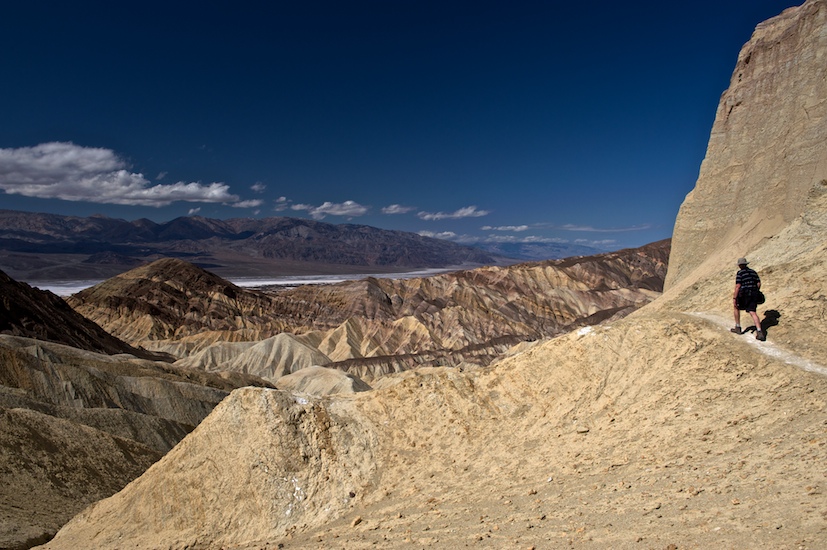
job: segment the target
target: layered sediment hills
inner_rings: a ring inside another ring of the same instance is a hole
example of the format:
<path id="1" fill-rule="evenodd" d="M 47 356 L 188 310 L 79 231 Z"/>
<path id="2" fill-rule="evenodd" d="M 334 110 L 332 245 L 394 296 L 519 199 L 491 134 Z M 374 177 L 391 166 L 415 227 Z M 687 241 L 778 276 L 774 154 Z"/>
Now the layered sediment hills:
<path id="1" fill-rule="evenodd" d="M 719 109 L 719 115 L 748 114 L 762 133 L 718 121 L 702 173 L 677 222 L 668 289 L 662 298 L 622 319 L 540 342 L 487 368 L 474 369 L 426 368 L 384 377 L 370 391 L 346 396 L 317 398 L 282 391 L 247 389 L 236 391 L 175 448 L 123 491 L 91 506 L 65 526 L 46 548 L 257 548 L 478 547 L 559 548 L 824 548 L 827 544 L 825 469 L 827 458 L 827 355 L 818 341 L 827 329 L 824 244 L 827 240 L 827 165 L 820 161 L 803 162 L 802 134 L 812 143 L 827 143 L 825 60 L 827 56 L 827 0 L 811 0 L 759 26 L 739 59 L 750 71 L 735 71 L 730 89 L 744 92 L 740 105 Z M 728 332 L 735 257 L 748 256 L 764 280 L 769 300 L 761 313 L 769 321 L 767 342 Z M 733 218 L 727 212 L 745 189 L 773 189 L 800 205 L 790 212 L 786 200 L 757 204 Z M 739 185 L 712 175 L 742 169 L 763 154 L 775 154 L 789 177 L 776 180 L 774 170 L 750 172 Z M 775 107 L 796 103 L 790 117 L 775 119 Z M 704 194 L 714 197 L 697 209 L 691 204 Z M 717 242 L 721 249 L 702 253 Z"/>
<path id="2" fill-rule="evenodd" d="M 514 344 L 564 333 L 577 327 L 623 316 L 660 295 L 665 275 L 670 242 L 664 241 L 639 248 L 580 258 L 460 271 L 425 278 L 403 279 L 367 279 L 330 285 L 317 285 L 266 293 L 243 289 L 188 263 L 167 258 L 120 275 L 67 299 L 76 310 L 131 344 L 177 356 L 181 365 L 215 371 L 244 371 L 273 380 L 310 365 L 332 366 L 367 379 L 417 366 L 473 364 L 486 365 Z"/>

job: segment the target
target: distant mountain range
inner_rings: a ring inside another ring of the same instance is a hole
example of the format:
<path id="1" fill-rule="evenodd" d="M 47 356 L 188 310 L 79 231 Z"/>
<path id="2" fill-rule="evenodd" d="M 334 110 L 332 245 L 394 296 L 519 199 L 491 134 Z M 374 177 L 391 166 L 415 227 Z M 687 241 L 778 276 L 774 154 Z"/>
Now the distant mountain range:
<path id="1" fill-rule="evenodd" d="M 224 276 L 286 275 L 312 273 L 391 272 L 428 267 L 473 266 L 514 263 L 503 257 L 482 250 L 408 232 L 385 230 L 363 225 L 343 224 L 337 225 L 302 219 L 279 217 L 260 219 L 242 218 L 219 220 L 195 216 L 177 218 L 165 223 L 158 223 L 145 219 L 130 221 L 103 216 L 77 217 L 40 213 L 0 210 L 0 268 L 17 280 L 38 280 L 84 278 L 106 278 L 159 258 L 176 257 L 212 270 Z"/>

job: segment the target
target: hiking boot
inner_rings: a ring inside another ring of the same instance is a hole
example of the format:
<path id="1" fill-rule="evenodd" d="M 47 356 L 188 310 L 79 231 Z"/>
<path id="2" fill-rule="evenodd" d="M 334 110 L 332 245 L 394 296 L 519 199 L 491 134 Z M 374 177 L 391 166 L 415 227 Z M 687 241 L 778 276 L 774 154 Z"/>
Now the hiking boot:
<path id="1" fill-rule="evenodd" d="M 766 339 L 765 333 L 761 331 L 758 331 L 756 334 L 756 339 L 760 341 L 765 341 Z"/>
<path id="2" fill-rule="evenodd" d="M 742 330 L 740 326 L 737 326 L 729 330 L 731 330 L 731 332 L 738 334 L 742 334 Z"/>

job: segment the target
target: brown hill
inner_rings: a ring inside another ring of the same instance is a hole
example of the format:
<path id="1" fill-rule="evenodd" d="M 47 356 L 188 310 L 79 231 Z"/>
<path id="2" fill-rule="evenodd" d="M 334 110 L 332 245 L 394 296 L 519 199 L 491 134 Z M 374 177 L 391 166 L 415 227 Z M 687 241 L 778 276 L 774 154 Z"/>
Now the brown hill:
<path id="1" fill-rule="evenodd" d="M 114 337 L 97 325 L 76 312 L 59 297 L 49 292 L 40 290 L 14 280 L 0 270 L 0 334 L 7 334 L 60 343 L 86 350 L 109 354 L 128 353 L 142 358 L 171 360 L 169 356 L 150 352 L 130 345 Z"/>
<path id="2" fill-rule="evenodd" d="M 827 227 L 827 163 L 820 161 L 782 181 L 771 181 L 772 171 L 751 172 L 747 187 L 786 186 L 779 194 L 806 192 L 799 214 L 791 217 L 779 202 L 754 207 L 731 234 L 759 233 L 740 242 L 723 240 L 721 252 L 695 244 L 683 249 L 697 229 L 723 217 L 742 191 L 728 179 L 704 191 L 719 196 L 704 209 L 682 208 L 676 228 L 676 274 L 663 297 L 622 320 L 543 341 L 486 369 L 420 369 L 382 378 L 373 391 L 332 398 L 316 398 L 270 390 L 244 389 L 233 393 L 196 430 L 125 490 L 86 509 L 64 527 L 47 548 L 184 548 L 454 547 L 529 548 L 821 548 L 826 547 L 824 465 L 827 461 L 827 356 L 823 348 Z M 718 112 L 765 118 L 767 132 L 742 133 L 743 126 L 716 126 L 739 150 L 717 149 L 714 135 L 697 188 L 705 188 L 709 173 L 740 170 L 769 151 L 796 156 L 802 134 L 821 144 L 827 140 L 827 33 L 827 0 L 811 0 L 759 26 L 738 65 L 751 64 L 749 71 L 735 71 L 731 89 L 760 89 L 761 102 L 744 92 L 744 100 Z M 766 343 L 728 331 L 734 259 L 741 255 L 751 257 L 771 292 L 766 306 L 781 314 Z M 773 113 L 803 96 L 808 115 L 776 121 Z M 787 324 L 788 312 L 805 315 L 808 323 Z M 814 158 L 824 158 L 824 148 L 813 148 Z"/>
<path id="3" fill-rule="evenodd" d="M 270 380 L 295 371 L 302 361 L 340 368 L 366 378 L 423 365 L 458 365 L 464 362 L 485 365 L 516 343 L 560 334 L 576 327 L 626 315 L 661 293 L 670 243 L 666 240 L 639 248 L 587 257 L 454 272 L 420 279 L 368 279 L 331 285 L 308 286 L 265 294 L 239 288 L 216 276 L 179 260 L 166 259 L 129 271 L 67 299 L 76 310 L 130 343 L 181 357 L 184 365 L 196 367 L 202 358 L 210 370 L 238 370 L 240 363 L 247 372 L 267 373 Z M 240 362 L 233 353 L 247 353 L 247 347 L 228 345 L 232 342 L 266 340 L 287 331 L 299 336 L 290 342 L 281 341 L 283 360 L 273 365 L 273 354 L 260 355 L 263 363 L 248 356 Z"/>

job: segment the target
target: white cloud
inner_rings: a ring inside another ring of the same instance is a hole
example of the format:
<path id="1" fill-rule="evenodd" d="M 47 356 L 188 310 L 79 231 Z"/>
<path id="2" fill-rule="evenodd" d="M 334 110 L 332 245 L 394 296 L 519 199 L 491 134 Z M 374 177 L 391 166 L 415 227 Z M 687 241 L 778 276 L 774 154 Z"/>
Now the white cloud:
<path id="1" fill-rule="evenodd" d="M 610 247 L 616 245 L 618 241 L 611 239 L 597 240 L 577 239 L 574 242 L 578 244 L 586 245 L 599 248 Z"/>
<path id="2" fill-rule="evenodd" d="M 157 175 L 155 179 L 157 180 L 161 180 L 165 178 L 168 174 L 168 172 L 164 171 L 162 171 Z"/>
<path id="3" fill-rule="evenodd" d="M 200 206 L 196 208 L 192 208 L 188 211 L 188 215 L 191 216 L 198 214 L 201 210 Z"/>
<path id="4" fill-rule="evenodd" d="M 531 244 L 568 244 L 570 241 L 561 238 L 553 237 L 534 236 L 521 237 L 511 236 L 490 236 L 485 239 L 485 242 L 496 243 L 508 243 Z"/>
<path id="5" fill-rule="evenodd" d="M 281 196 L 275 201 L 276 203 L 273 210 L 279 212 L 289 209 L 292 201 L 288 200 L 285 196 Z"/>
<path id="6" fill-rule="evenodd" d="M 505 231 L 520 232 L 525 231 L 529 229 L 529 225 L 522 225 L 518 226 L 499 226 L 495 227 L 491 226 L 483 226 L 481 229 L 485 231 Z"/>
<path id="7" fill-rule="evenodd" d="M 439 239 L 448 240 L 453 240 L 457 238 L 457 234 L 453 232 L 449 231 L 441 232 L 421 231 L 417 233 L 421 236 Z"/>
<path id="8" fill-rule="evenodd" d="M 257 193 L 261 193 L 265 191 L 267 186 L 261 182 L 257 182 L 251 186 L 251 190 L 252 190 Z"/>
<path id="9" fill-rule="evenodd" d="M 383 214 L 393 215 L 396 214 L 404 214 L 412 211 L 416 209 L 415 207 L 410 207 L 404 206 L 397 204 L 393 204 L 385 207 L 381 210 Z"/>
<path id="10" fill-rule="evenodd" d="M 229 186 L 222 183 L 201 184 L 180 182 L 169 185 L 158 184 L 153 186 L 142 174 L 128 171 L 126 162 L 109 149 L 84 147 L 62 142 L 50 142 L 31 147 L 0 149 L 0 188 L 7 193 L 42 198 L 111 204 L 151 206 L 157 207 L 165 206 L 177 201 L 217 203 L 237 202 L 238 197 L 229 193 Z"/>
<path id="11" fill-rule="evenodd" d="M 262 205 L 264 201 L 259 199 L 252 200 L 246 200 L 237 202 L 231 204 L 232 207 L 239 208 L 255 208 Z"/>
<path id="12" fill-rule="evenodd" d="M 367 213 L 368 207 L 359 204 L 354 201 L 349 200 L 341 203 L 324 202 L 321 206 L 316 206 L 305 204 L 296 204 L 290 207 L 292 210 L 297 211 L 303 210 L 308 212 L 314 219 L 322 219 L 329 215 L 352 217 L 356 217 L 361 216 Z"/>
<path id="13" fill-rule="evenodd" d="M 436 212 L 438 213 L 420 212 L 417 214 L 420 219 L 428 220 L 459 219 L 473 217 L 480 217 L 488 215 L 491 211 L 481 210 L 477 210 L 477 206 L 468 206 L 459 209 L 452 213 Z"/>

